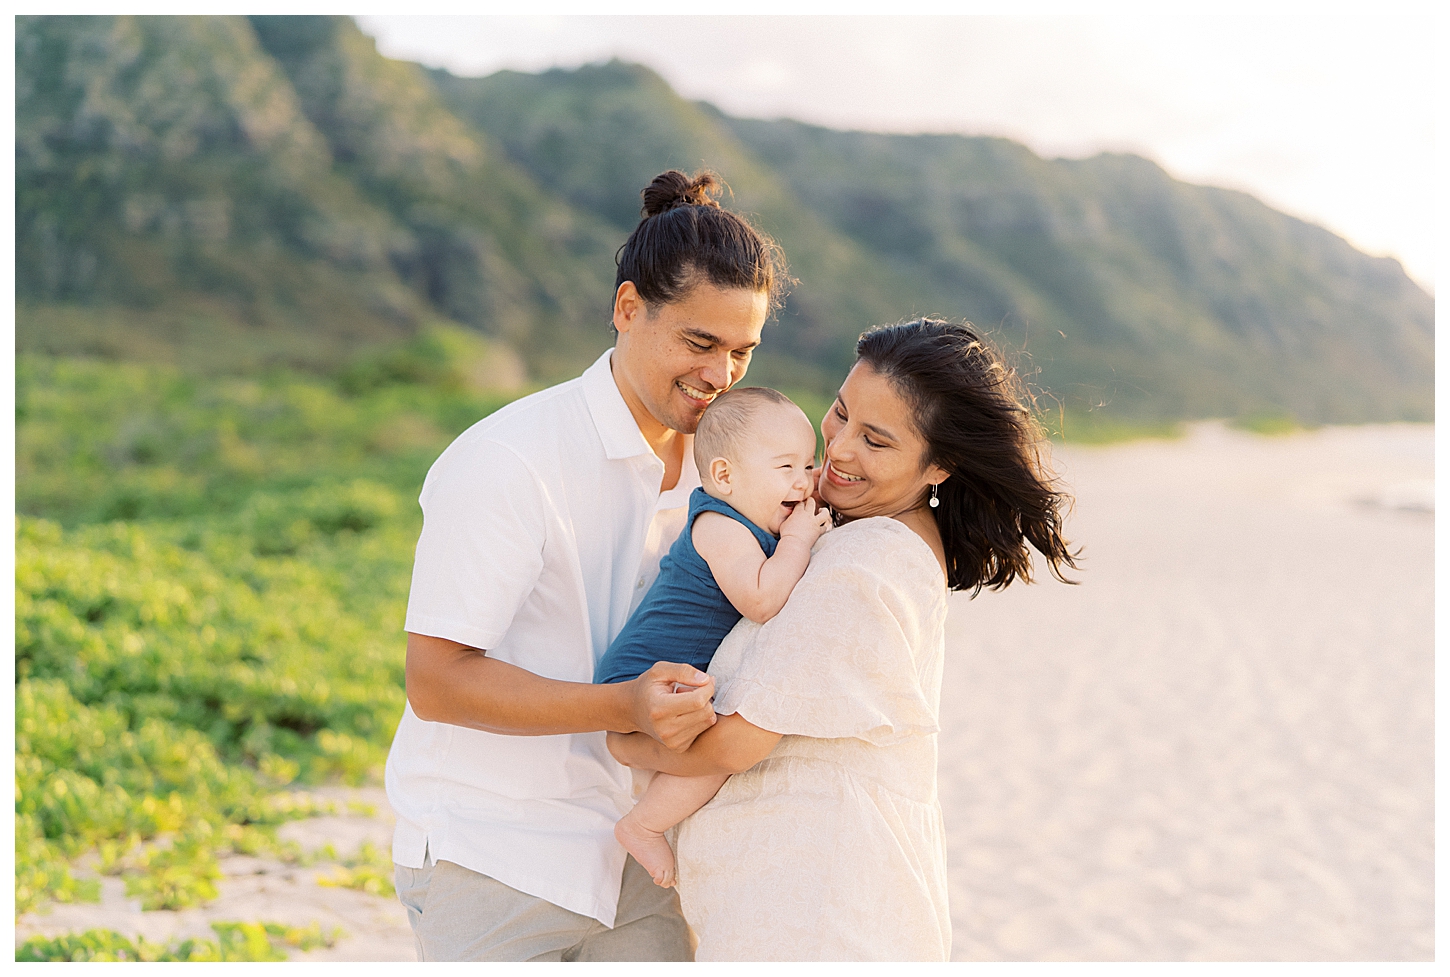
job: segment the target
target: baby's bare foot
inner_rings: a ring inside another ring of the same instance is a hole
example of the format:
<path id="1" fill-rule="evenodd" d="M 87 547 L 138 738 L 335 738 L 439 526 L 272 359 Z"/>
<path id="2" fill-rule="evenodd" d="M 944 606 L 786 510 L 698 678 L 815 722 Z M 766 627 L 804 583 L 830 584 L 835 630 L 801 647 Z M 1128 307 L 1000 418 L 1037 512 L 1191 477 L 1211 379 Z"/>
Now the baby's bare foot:
<path id="1" fill-rule="evenodd" d="M 651 876 L 655 883 L 662 887 L 674 887 L 676 880 L 676 865 L 674 855 L 662 832 L 652 831 L 639 824 L 632 812 L 616 823 L 614 834 L 620 843 Z"/>

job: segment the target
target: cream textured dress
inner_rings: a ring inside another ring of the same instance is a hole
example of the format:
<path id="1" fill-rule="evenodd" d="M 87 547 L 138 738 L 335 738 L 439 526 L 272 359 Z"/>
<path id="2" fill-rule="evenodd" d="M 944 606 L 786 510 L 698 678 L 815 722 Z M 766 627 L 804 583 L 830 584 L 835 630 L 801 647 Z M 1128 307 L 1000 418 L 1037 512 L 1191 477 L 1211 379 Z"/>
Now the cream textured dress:
<path id="1" fill-rule="evenodd" d="M 677 841 L 678 885 L 684 915 L 700 939 L 697 960 L 798 960 L 943 961 L 949 958 L 951 934 L 947 897 L 944 829 L 937 791 L 937 722 L 943 661 L 946 590 L 939 564 L 926 542 L 897 520 L 878 517 L 851 522 L 821 537 L 808 570 L 779 614 L 763 626 L 744 620 L 723 640 L 708 669 L 717 681 L 716 710 L 784 735 L 770 755 L 748 771 L 731 777 L 711 802 L 680 825 Z"/>

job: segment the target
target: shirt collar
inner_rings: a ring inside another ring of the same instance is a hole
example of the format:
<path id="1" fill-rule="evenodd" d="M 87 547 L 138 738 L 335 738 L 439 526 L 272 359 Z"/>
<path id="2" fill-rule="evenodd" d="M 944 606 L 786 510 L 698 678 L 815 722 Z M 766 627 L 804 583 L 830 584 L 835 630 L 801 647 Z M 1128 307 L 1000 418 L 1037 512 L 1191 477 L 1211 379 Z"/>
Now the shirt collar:
<path id="1" fill-rule="evenodd" d="M 586 402 L 608 459 L 616 460 L 644 455 L 653 455 L 653 451 L 641 432 L 612 375 L 611 364 L 612 347 L 603 353 L 581 376 Z"/>

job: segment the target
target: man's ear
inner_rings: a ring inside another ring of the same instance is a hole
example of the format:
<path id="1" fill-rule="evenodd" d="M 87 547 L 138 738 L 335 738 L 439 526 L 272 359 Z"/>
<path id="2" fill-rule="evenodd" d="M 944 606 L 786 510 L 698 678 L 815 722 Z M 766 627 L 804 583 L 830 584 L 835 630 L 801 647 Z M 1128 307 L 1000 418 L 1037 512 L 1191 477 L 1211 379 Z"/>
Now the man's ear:
<path id="1" fill-rule="evenodd" d="M 613 314 L 613 325 L 617 332 L 623 334 L 628 332 L 633 324 L 647 313 L 647 307 L 632 281 L 622 282 L 616 292 Z"/>
<path id="2" fill-rule="evenodd" d="M 730 494 L 732 488 L 731 479 L 730 463 L 726 458 L 718 457 L 710 461 L 707 470 L 716 487 L 721 493 L 726 495 Z"/>

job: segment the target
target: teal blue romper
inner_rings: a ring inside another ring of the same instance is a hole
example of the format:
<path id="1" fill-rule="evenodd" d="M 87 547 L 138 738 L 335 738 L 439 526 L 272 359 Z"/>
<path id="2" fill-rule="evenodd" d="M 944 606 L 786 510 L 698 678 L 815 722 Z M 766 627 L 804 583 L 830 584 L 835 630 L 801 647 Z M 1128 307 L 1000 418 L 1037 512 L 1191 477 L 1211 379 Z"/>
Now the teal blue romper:
<path id="1" fill-rule="evenodd" d="M 647 594 L 595 668 L 594 682 L 608 684 L 634 679 L 659 661 L 686 663 L 705 671 L 718 645 L 742 616 L 722 593 L 709 568 L 693 545 L 691 528 L 701 512 L 717 512 L 741 522 L 752 531 L 767 558 L 774 554 L 778 539 L 753 523 L 728 504 L 696 488 L 690 496 L 686 525 L 660 564 L 659 574 Z"/>

